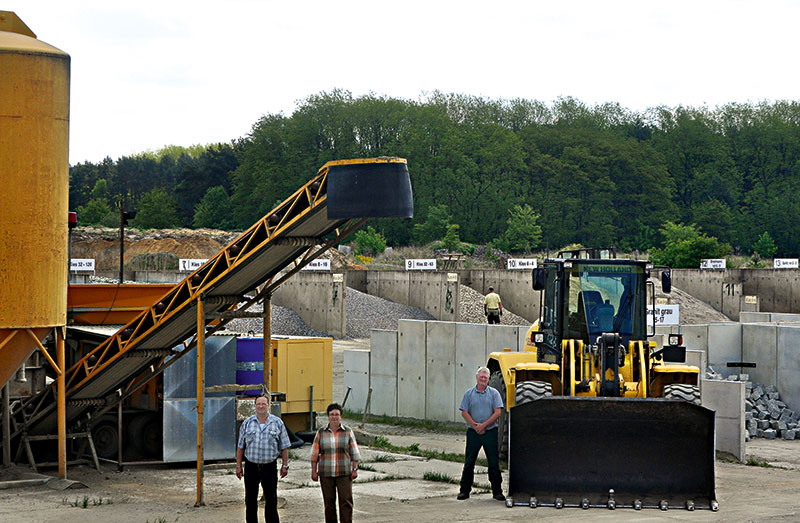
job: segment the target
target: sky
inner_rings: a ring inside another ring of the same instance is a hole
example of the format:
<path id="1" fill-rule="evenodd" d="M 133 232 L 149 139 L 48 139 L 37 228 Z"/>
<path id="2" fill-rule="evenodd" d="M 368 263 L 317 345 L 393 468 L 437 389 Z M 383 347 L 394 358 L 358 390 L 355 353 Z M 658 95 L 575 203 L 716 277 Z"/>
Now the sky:
<path id="1" fill-rule="evenodd" d="M 434 91 L 503 99 L 525 98 L 549 103 L 568 95 L 590 105 L 615 102 L 635 112 L 658 106 L 717 106 L 726 104 L 798 99 L 800 69 L 796 64 L 796 25 L 800 17 L 800 2 L 719 0 L 628 1 L 616 0 L 479 1 L 412 0 L 396 1 L 148 0 L 4 0 L 0 10 L 14 11 L 41 40 L 71 55 L 70 164 L 114 158 L 172 146 L 226 142 L 246 136 L 262 115 L 282 113 L 288 117 L 307 96 L 344 88 L 356 97 L 371 93 L 417 101 Z"/>

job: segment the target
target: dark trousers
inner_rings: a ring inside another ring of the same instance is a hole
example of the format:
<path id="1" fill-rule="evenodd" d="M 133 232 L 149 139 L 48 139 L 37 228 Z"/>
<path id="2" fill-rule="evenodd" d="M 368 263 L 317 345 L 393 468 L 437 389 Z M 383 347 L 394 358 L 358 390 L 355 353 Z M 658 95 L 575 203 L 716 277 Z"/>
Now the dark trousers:
<path id="1" fill-rule="evenodd" d="M 338 491 L 338 499 L 340 518 L 340 523 L 351 523 L 353 511 L 352 480 L 350 475 L 332 477 L 320 476 L 320 483 L 323 496 L 325 511 L 325 519 L 326 523 L 336 523 L 337 519 L 336 500 Z"/>
<path id="2" fill-rule="evenodd" d="M 487 317 L 489 325 L 490 324 L 500 324 L 501 322 L 499 310 L 495 311 L 489 310 Z"/>
<path id="3" fill-rule="evenodd" d="M 483 449 L 488 461 L 488 473 L 493 495 L 502 494 L 502 478 L 499 466 L 498 447 L 498 427 L 485 431 L 483 435 L 479 435 L 474 429 L 470 428 L 467 431 L 467 435 L 465 455 L 465 460 L 460 483 L 460 492 L 469 494 L 473 485 L 474 475 L 474 468 L 481 446 Z"/>
<path id="4" fill-rule="evenodd" d="M 245 460 L 244 473 L 246 516 L 246 523 L 258 523 L 258 506 L 259 486 L 263 487 L 265 502 L 265 523 L 279 523 L 279 518 L 277 508 L 277 485 L 278 479 L 276 461 L 264 464 L 253 463 Z"/>

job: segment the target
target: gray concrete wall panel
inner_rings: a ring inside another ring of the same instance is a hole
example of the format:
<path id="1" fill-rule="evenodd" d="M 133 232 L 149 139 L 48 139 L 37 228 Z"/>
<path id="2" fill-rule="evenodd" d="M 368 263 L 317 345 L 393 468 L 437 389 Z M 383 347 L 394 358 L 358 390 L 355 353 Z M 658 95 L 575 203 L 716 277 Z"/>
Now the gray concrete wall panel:
<path id="1" fill-rule="evenodd" d="M 455 372 L 454 417 L 457 421 L 461 419 L 459 407 L 464 392 L 476 384 L 475 378 L 478 367 L 486 365 L 486 336 L 487 324 L 455 323 L 455 350 L 456 368 Z"/>
<path id="2" fill-rule="evenodd" d="M 740 314 L 739 321 L 743 323 L 756 323 L 771 322 L 771 313 L 765 312 L 741 312 Z"/>
<path id="3" fill-rule="evenodd" d="M 345 291 L 346 287 L 344 281 L 334 282 L 332 273 L 307 271 L 295 274 L 280 286 L 273 295 L 272 302 L 276 305 L 293 309 L 311 328 L 337 336 L 344 336 L 346 329 L 346 300 Z"/>
<path id="4" fill-rule="evenodd" d="M 426 337 L 426 405 L 425 410 L 427 419 L 447 421 L 455 421 L 454 417 L 456 354 L 456 323 L 450 322 L 428 321 Z"/>
<path id="5" fill-rule="evenodd" d="M 371 407 L 371 412 L 378 415 L 397 416 L 397 363 L 398 331 L 372 329 L 371 334 L 370 379 L 370 385 L 373 389 Z"/>
<path id="6" fill-rule="evenodd" d="M 347 404 L 347 409 L 359 412 L 363 412 L 365 407 L 370 385 L 370 351 L 353 349 L 347 349 L 343 351 L 344 375 L 344 388 L 351 387 L 351 389 Z M 370 413 L 374 411 L 370 407 Z"/>
<path id="7" fill-rule="evenodd" d="M 775 323 L 800 323 L 800 314 L 788 313 L 769 313 L 769 321 Z"/>
<path id="8" fill-rule="evenodd" d="M 397 409 L 397 416 L 426 419 L 425 412 L 426 378 L 425 374 L 426 354 L 426 321 L 416 320 L 398 320 L 398 354 Z"/>
<path id="9" fill-rule="evenodd" d="M 794 326 L 777 326 L 777 365 L 776 384 L 781 396 L 781 400 L 796 412 L 800 412 L 800 327 Z"/>
<path id="10" fill-rule="evenodd" d="M 708 352 L 708 324 L 698 324 L 696 325 L 682 325 L 681 331 L 682 331 L 684 344 L 688 350 L 697 350 L 706 353 Z"/>
<path id="11" fill-rule="evenodd" d="M 740 372 L 738 368 L 734 369 L 730 369 L 725 365 L 730 361 L 742 361 L 742 327 L 740 323 L 712 323 L 708 325 L 708 364 L 717 372 L 726 377 L 731 374 Z"/>
<path id="12" fill-rule="evenodd" d="M 755 324 L 742 324 L 742 331 L 743 361 L 756 363 L 756 368 L 731 369 L 732 373 L 744 372 L 748 373 L 751 381 L 759 384 L 776 386 L 777 358 L 777 325 L 770 323 L 759 323 Z"/>
<path id="13" fill-rule="evenodd" d="M 702 405 L 716 411 L 716 451 L 728 453 L 740 461 L 745 461 L 745 418 L 744 413 L 745 383 L 720 380 L 703 380 L 701 398 Z"/>
<path id="14" fill-rule="evenodd" d="M 505 348 L 509 348 L 513 351 L 518 351 L 519 335 L 520 330 L 527 330 L 527 327 L 523 327 L 499 325 L 487 325 L 486 346 L 486 352 L 484 361 L 488 360 L 488 357 L 491 352 L 497 352 L 501 351 Z"/>

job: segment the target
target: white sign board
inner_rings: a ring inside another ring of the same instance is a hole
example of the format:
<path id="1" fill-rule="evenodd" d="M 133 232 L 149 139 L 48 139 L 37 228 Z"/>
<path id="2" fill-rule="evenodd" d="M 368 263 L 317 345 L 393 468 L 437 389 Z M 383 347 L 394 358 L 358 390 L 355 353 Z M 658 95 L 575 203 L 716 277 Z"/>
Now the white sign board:
<path id="1" fill-rule="evenodd" d="M 798 259 L 774 259 L 774 268 L 777 269 L 799 268 Z"/>
<path id="2" fill-rule="evenodd" d="M 702 269 L 726 269 L 726 259 L 702 259 L 700 267 Z"/>
<path id="3" fill-rule="evenodd" d="M 677 325 L 680 323 L 679 318 L 679 305 L 675 304 L 671 305 L 655 305 L 655 325 Z M 653 308 L 648 305 L 647 312 L 647 321 L 649 326 L 653 326 Z"/>
<path id="4" fill-rule="evenodd" d="M 95 271 L 95 259 L 70 259 L 70 271 L 76 272 L 77 271 Z"/>
<path id="5" fill-rule="evenodd" d="M 405 259 L 405 266 L 406 270 L 436 270 L 436 259 Z"/>
<path id="6" fill-rule="evenodd" d="M 510 270 L 529 269 L 533 269 L 537 267 L 537 259 L 519 259 L 509 258 L 507 261 L 507 268 Z"/>
<path id="7" fill-rule="evenodd" d="M 303 267 L 301 270 L 318 271 L 331 271 L 330 259 L 318 259 L 312 261 Z"/>
<path id="8" fill-rule="evenodd" d="M 179 259 L 179 272 L 191 272 L 196 270 L 200 268 L 204 264 L 209 260 L 206 259 Z"/>

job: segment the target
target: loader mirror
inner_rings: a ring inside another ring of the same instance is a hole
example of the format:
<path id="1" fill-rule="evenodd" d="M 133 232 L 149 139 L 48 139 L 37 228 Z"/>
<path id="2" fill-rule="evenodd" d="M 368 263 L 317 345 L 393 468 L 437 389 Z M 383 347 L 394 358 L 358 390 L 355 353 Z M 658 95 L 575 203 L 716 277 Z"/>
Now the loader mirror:
<path id="1" fill-rule="evenodd" d="M 667 294 L 671 293 L 671 276 L 669 271 L 662 271 L 661 276 L 662 287 L 662 291 Z"/>
<path id="2" fill-rule="evenodd" d="M 541 291 L 541 290 L 545 289 L 546 283 L 546 272 L 544 268 L 534 268 L 532 275 L 532 286 L 533 290 Z"/>

